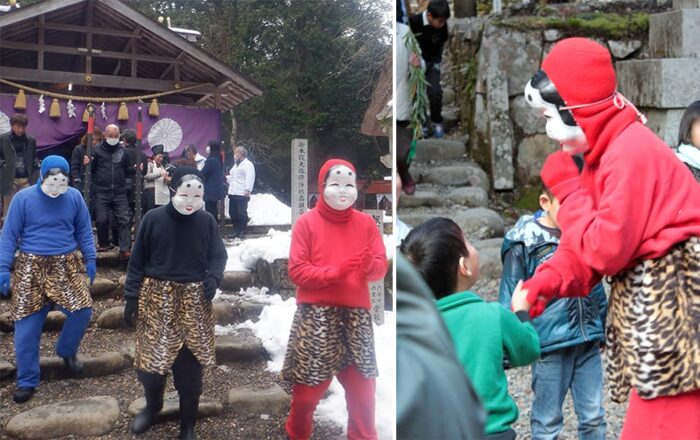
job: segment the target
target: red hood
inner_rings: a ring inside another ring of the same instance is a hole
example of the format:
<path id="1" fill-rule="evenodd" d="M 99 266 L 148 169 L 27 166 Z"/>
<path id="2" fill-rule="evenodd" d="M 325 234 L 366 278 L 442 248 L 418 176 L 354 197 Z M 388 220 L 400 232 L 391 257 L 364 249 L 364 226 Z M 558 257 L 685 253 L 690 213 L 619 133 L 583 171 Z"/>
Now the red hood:
<path id="1" fill-rule="evenodd" d="M 348 166 L 356 175 L 355 167 L 350 162 L 340 159 L 329 159 L 324 163 L 319 172 L 318 178 L 319 198 L 316 206 L 323 216 L 330 220 L 340 222 L 349 220 L 353 210 L 353 206 L 342 211 L 335 210 L 326 204 L 323 194 L 326 180 L 330 170 L 333 166 L 340 165 Z"/>
<path id="2" fill-rule="evenodd" d="M 619 105 L 621 101 L 611 99 L 616 92 L 616 76 L 610 53 L 601 45 L 591 40 L 583 38 L 569 38 L 561 41 L 554 46 L 542 63 L 542 69 L 554 84 L 567 106 L 576 106 L 597 103 L 597 104 L 571 110 L 576 122 L 582 129 L 591 148 L 584 156 L 587 164 L 592 165 L 596 163 L 614 138 L 638 118 L 634 107 L 628 104 L 621 108 L 616 107 L 615 102 Z"/>

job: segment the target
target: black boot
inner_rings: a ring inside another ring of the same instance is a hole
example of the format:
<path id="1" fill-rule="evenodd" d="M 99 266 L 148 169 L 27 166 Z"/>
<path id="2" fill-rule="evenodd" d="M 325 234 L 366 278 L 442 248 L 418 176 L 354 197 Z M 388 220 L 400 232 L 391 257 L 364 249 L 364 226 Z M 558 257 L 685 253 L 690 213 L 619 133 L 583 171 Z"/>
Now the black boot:
<path id="1" fill-rule="evenodd" d="M 164 403 L 164 393 L 166 382 L 166 377 L 159 375 L 139 372 L 139 377 L 144 387 L 146 403 L 146 407 L 141 412 L 135 416 L 131 426 L 131 432 L 135 434 L 140 434 L 145 432 L 158 421 L 158 415 L 162 408 Z"/>
<path id="2" fill-rule="evenodd" d="M 179 439 L 184 440 L 196 440 L 195 432 L 195 428 L 198 410 L 199 396 L 195 397 L 181 396 L 179 401 L 180 415 L 180 434 Z"/>
<path id="3" fill-rule="evenodd" d="M 83 371 L 84 367 L 82 363 L 77 359 L 77 355 L 69 357 L 63 357 L 64 364 L 66 368 L 70 371 L 73 376 L 79 376 Z"/>

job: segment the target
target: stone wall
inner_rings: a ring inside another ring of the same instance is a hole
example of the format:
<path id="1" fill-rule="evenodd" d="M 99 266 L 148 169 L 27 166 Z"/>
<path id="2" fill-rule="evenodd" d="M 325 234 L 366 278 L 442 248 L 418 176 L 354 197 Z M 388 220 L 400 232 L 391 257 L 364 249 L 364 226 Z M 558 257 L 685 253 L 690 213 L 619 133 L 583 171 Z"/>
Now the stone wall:
<path id="1" fill-rule="evenodd" d="M 526 104 L 523 94 L 524 87 L 556 42 L 569 36 L 582 36 L 594 39 L 610 50 L 617 65 L 623 60 L 645 60 L 653 57 L 652 53 L 668 51 L 697 51 L 698 45 L 690 41 L 679 47 L 671 41 L 667 43 L 669 50 L 662 47 L 650 47 L 648 37 L 649 14 L 643 9 L 628 9 L 626 13 L 591 13 L 589 4 L 585 13 L 576 12 L 576 5 L 568 5 L 564 14 L 561 9 L 555 16 L 493 16 L 450 19 L 450 36 L 443 74 L 446 124 L 456 129 L 462 139 L 469 141 L 470 155 L 490 174 L 495 191 L 510 191 L 524 184 L 536 182 L 544 158 L 558 146 L 545 135 L 545 121 L 537 116 Z M 678 114 L 667 111 L 667 107 L 640 103 L 639 107 L 650 114 L 650 127 L 669 143 L 677 133 Z M 689 75 L 688 82 L 697 81 L 697 75 Z M 690 32 L 690 24 L 678 32 Z"/>

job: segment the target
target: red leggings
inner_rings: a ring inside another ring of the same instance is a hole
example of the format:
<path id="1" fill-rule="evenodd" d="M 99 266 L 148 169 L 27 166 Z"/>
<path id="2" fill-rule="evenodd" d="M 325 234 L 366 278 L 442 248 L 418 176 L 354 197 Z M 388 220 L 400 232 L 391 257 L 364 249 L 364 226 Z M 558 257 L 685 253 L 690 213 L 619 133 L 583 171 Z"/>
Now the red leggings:
<path id="1" fill-rule="evenodd" d="M 637 392 L 633 390 L 630 395 L 629 403 L 621 436 L 621 440 L 639 440 L 643 439 L 666 440 L 700 440 L 700 389 L 690 392 L 674 396 L 644 400 L 639 397 Z"/>
<path id="2" fill-rule="evenodd" d="M 339 373 L 337 377 L 345 391 L 346 402 L 348 413 L 348 420 L 347 435 L 349 440 L 377 440 L 375 425 L 375 378 L 364 378 L 353 364 Z M 297 384 L 293 386 L 290 412 L 285 425 L 285 429 L 290 440 L 306 440 L 310 438 L 313 430 L 313 414 L 319 402 L 330 385 L 332 379 L 329 379 L 315 386 Z"/>

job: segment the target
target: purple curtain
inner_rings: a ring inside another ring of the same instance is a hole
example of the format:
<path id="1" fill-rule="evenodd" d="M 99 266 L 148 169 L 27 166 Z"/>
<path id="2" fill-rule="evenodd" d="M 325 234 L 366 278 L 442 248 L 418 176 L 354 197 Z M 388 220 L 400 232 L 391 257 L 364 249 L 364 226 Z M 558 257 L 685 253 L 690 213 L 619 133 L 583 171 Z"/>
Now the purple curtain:
<path id="1" fill-rule="evenodd" d="M 187 144 L 195 144 L 202 155 L 209 140 L 221 140 L 221 113 L 215 109 L 204 109 L 159 103 L 160 115 L 156 119 L 147 115 L 150 102 L 142 104 L 128 103 L 129 121 L 117 121 L 120 103 L 105 103 L 106 120 L 102 114 L 100 103 L 93 103 L 95 108 L 95 125 L 103 130 L 107 124 L 116 123 L 122 131 L 127 128 L 136 129 L 137 106 L 142 105 L 143 123 L 143 153 L 149 157 L 151 144 L 164 144 L 172 159 L 177 159 Z M 66 100 L 59 100 L 61 111 L 61 117 L 56 119 L 49 118 L 49 111 L 53 98 L 44 97 L 45 109 L 44 113 L 39 113 L 39 97 L 35 95 L 27 95 L 27 107 L 24 112 L 29 118 L 27 132 L 37 140 L 37 149 L 42 150 L 50 149 L 84 133 L 88 124 L 81 121 L 87 103 L 74 101 L 75 117 L 69 119 Z M 0 98 L 0 110 L 8 119 L 14 112 L 15 95 L 2 94 Z M 7 120 L 0 113 L 0 132 L 10 128 L 1 120 Z"/>

